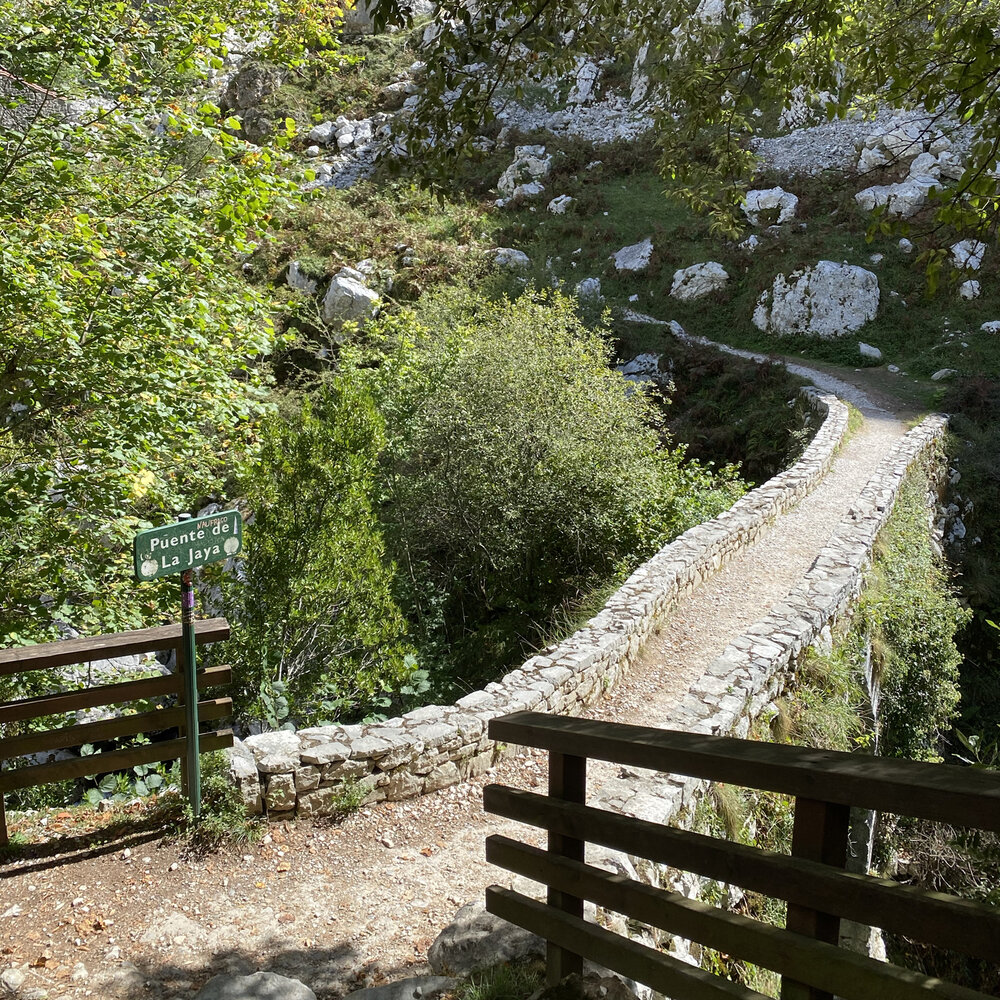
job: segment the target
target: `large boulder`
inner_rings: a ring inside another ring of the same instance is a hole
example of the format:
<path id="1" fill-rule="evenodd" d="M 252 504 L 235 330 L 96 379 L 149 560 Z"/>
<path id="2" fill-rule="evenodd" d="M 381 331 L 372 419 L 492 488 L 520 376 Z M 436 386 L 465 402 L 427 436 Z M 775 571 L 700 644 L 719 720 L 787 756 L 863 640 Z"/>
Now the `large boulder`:
<path id="1" fill-rule="evenodd" d="M 451 923 L 439 934 L 428 951 L 428 963 L 432 971 L 439 975 L 465 976 L 473 972 L 499 964 L 534 956 L 541 957 L 545 952 L 545 942 L 539 937 L 503 919 L 488 913 L 483 902 L 477 900 L 461 908 Z"/>
<path id="2" fill-rule="evenodd" d="M 729 276 L 721 264 L 713 260 L 675 271 L 671 288 L 670 295 L 682 301 L 692 301 L 722 289 L 729 280 Z"/>
<path id="3" fill-rule="evenodd" d="M 332 278 L 322 304 L 322 315 L 324 322 L 331 324 L 340 324 L 344 322 L 363 320 L 375 314 L 379 297 L 375 291 L 368 287 L 363 274 L 352 268 L 343 268 Z"/>
<path id="4" fill-rule="evenodd" d="M 780 335 L 799 334 L 827 339 L 839 337 L 858 329 L 876 316 L 880 298 L 878 280 L 875 274 L 861 267 L 820 260 L 815 267 L 775 277 L 772 287 L 761 295 L 753 315 L 753 322 L 759 329 Z"/>

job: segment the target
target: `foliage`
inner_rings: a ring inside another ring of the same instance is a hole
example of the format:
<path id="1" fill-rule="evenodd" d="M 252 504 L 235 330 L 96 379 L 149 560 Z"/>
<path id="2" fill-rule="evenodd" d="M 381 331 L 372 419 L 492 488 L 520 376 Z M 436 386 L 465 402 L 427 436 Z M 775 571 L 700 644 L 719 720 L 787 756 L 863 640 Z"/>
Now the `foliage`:
<path id="1" fill-rule="evenodd" d="M 231 777 L 228 758 L 222 750 L 201 755 L 201 814 L 196 822 L 190 804 L 184 801 L 177 830 L 188 837 L 193 846 L 203 849 L 214 849 L 225 843 L 237 846 L 255 842 L 265 832 L 266 826 L 262 821 L 248 816 L 241 790 Z M 180 764 L 174 766 L 174 784 L 179 786 Z"/>
<path id="2" fill-rule="evenodd" d="M 870 579 L 859 606 L 859 628 L 866 630 L 871 639 L 873 665 L 882 690 L 881 755 L 923 760 L 940 760 L 941 742 L 957 713 L 960 654 L 955 644 L 956 636 L 970 617 L 954 596 L 942 566 L 931 548 L 928 532 L 927 475 L 913 474 L 904 482 L 890 520 L 879 537 L 877 554 Z"/>
<path id="3" fill-rule="evenodd" d="M 406 679 L 415 664 L 406 658 L 405 624 L 391 597 L 392 567 L 388 565 L 372 502 L 374 480 L 385 434 L 383 422 L 362 385 L 349 379 L 332 378 L 310 393 L 289 395 L 281 409 L 262 424 L 258 456 L 242 468 L 237 485 L 250 509 L 241 573 L 224 577 L 227 610 L 233 622 L 233 638 L 224 654 L 233 664 L 240 715 L 264 719 L 276 728 L 291 714 L 297 721 L 332 720 L 364 705 Z"/>
<path id="4" fill-rule="evenodd" d="M 544 985 L 544 973 L 538 962 L 499 964 L 471 975 L 460 983 L 450 995 L 450 1000 L 524 1000 L 540 991 Z"/>
<path id="5" fill-rule="evenodd" d="M 761 108 L 775 104 L 787 108 L 802 97 L 831 116 L 869 108 L 875 99 L 898 106 L 923 107 L 937 120 L 963 124 L 972 134 L 967 168 L 951 200 L 940 203 L 939 218 L 951 225 L 976 226 L 993 219 L 1000 204 L 993 167 L 1000 138 L 1000 92 L 997 85 L 996 0 L 974 4 L 958 0 L 928 6 L 915 0 L 877 3 L 775 0 L 767 3 L 711 5 L 695 0 L 669 6 L 642 0 L 626 8 L 609 0 L 591 0 L 583 17 L 575 0 L 508 0 L 474 10 L 460 0 L 446 0 L 439 6 L 438 29 L 427 54 L 426 96 L 411 121 L 410 147 L 426 155 L 427 140 L 448 135 L 431 154 L 442 177 L 458 149 L 471 143 L 479 123 L 492 121 L 502 96 L 521 97 L 526 86 L 572 79 L 577 57 L 604 57 L 624 38 L 645 56 L 643 67 L 656 94 L 664 174 L 679 181 L 690 204 L 712 213 L 716 227 L 730 235 L 739 228 L 738 208 L 743 186 L 755 168 L 748 140 L 760 128 Z M 405 17 L 402 0 L 378 0 L 377 19 L 397 23 Z"/>
<path id="6" fill-rule="evenodd" d="M 961 592 L 976 616 L 960 640 L 964 659 L 961 682 L 963 695 L 961 728 L 967 733 L 991 733 L 1000 712 L 1000 656 L 996 631 L 990 624 L 1000 606 L 1000 583 L 996 569 L 1000 556 L 1000 511 L 995 501 L 1000 485 L 1000 380 L 979 377 L 960 380 L 947 393 L 941 404 L 950 414 L 949 459 L 960 478 L 948 485 L 947 500 L 957 506 L 966 531 L 963 538 L 953 538 L 948 554 L 960 569 Z"/>
<path id="7" fill-rule="evenodd" d="M 420 347 L 405 343 L 415 332 L 403 328 L 400 348 L 378 369 L 374 391 L 391 430 L 386 456 L 387 494 L 382 514 L 392 552 L 400 567 L 400 599 L 423 642 L 450 647 L 461 663 L 463 643 L 469 643 L 464 672 L 489 672 L 523 653 L 555 604 L 647 555 L 673 535 L 729 506 L 742 491 L 729 469 L 718 476 L 684 459 L 682 450 L 665 447 L 656 409 L 609 367 L 610 347 L 601 332 L 585 329 L 569 300 L 555 295 L 491 303 L 447 300 L 452 325 L 433 337 L 415 330 Z"/>
<path id="8" fill-rule="evenodd" d="M 293 192 L 293 170 L 278 149 L 253 148 L 239 139 L 237 120 L 226 118 L 204 89 L 226 54 L 226 34 L 235 24 L 249 42 L 265 40 L 262 56 L 293 60 L 304 43 L 328 40 L 333 7 L 290 0 L 197 0 L 141 6 L 91 0 L 0 0 L 0 65 L 15 76 L 0 110 L 10 124 L 0 136 L 0 308 L 6 321 L 0 359 L 0 525 L 0 568 L 6 585 L 0 609 L 0 636 L 11 642 L 54 637 L 58 620 L 92 631 L 134 627 L 156 617 L 164 584 L 147 586 L 148 603 L 134 602 L 125 549 L 135 529 L 196 503 L 220 489 L 220 463 L 252 444 L 252 426 L 263 410 L 267 378 L 257 361 L 273 344 L 267 298 L 241 281 L 236 264 L 264 237 L 275 206 Z"/>

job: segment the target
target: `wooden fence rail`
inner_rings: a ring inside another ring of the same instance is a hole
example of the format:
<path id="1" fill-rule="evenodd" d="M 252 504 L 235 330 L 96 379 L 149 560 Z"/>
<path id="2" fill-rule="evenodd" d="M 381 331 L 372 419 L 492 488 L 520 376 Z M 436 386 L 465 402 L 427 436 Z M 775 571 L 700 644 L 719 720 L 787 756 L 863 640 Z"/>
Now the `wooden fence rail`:
<path id="1" fill-rule="evenodd" d="M 181 759 L 186 755 L 185 710 L 180 707 L 153 710 L 85 724 L 74 724 L 46 730 L 0 737 L 0 846 L 8 842 L 3 793 L 63 780 L 127 769 L 138 765 Z M 121 633 L 0 650 L 0 676 L 40 670 L 110 658 L 180 648 L 182 639 L 180 624 Z M 13 728 L 14 724 L 100 706 L 120 705 L 140 699 L 172 695 L 183 701 L 184 683 L 180 674 L 171 674 L 0 703 L 0 727 Z M 78 748 L 86 744 L 176 729 L 179 737 L 128 749 L 113 750 L 82 757 L 3 770 L 4 762 L 38 753 Z M 196 622 L 196 642 L 201 646 L 229 638 L 229 624 L 222 618 Z M 217 720 L 232 716 L 232 701 L 228 697 L 198 701 L 199 720 Z M 198 691 L 231 683 L 231 668 L 223 666 L 198 671 Z M 233 730 L 221 729 L 199 734 L 202 752 L 233 746 Z"/>
<path id="2" fill-rule="evenodd" d="M 782 978 L 782 1000 L 827 1000 L 834 995 L 850 1000 L 984 999 L 983 994 L 839 948 L 840 920 L 844 917 L 990 961 L 1000 961 L 1000 908 L 844 870 L 851 804 L 1000 833 L 1000 775 L 992 772 L 779 745 L 523 712 L 491 721 L 488 734 L 496 741 L 546 749 L 551 753 L 548 796 L 490 784 L 483 793 L 486 811 L 548 830 L 547 851 L 500 836 L 487 838 L 487 860 L 548 886 L 546 904 L 494 886 L 487 890 L 487 909 L 547 939 L 549 983 L 582 969 L 582 954 L 677 1000 L 727 997 L 756 998 L 762 995 L 583 920 L 584 900 L 778 973 Z M 590 757 L 793 795 L 797 799 L 790 857 L 596 809 L 585 804 L 586 762 Z M 782 929 L 584 864 L 585 843 L 594 843 L 788 902 L 786 926 Z"/>

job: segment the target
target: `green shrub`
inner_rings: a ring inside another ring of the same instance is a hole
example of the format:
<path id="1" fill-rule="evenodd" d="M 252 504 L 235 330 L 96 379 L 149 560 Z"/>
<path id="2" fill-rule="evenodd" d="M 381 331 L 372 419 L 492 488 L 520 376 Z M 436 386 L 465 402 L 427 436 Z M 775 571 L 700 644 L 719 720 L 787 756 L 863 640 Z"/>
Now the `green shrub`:
<path id="1" fill-rule="evenodd" d="M 669 448 L 656 408 L 610 367 L 610 345 L 603 332 L 586 329 L 567 298 L 525 296 L 515 302 L 467 303 L 457 319 L 451 302 L 452 328 L 420 339 L 418 348 L 403 348 L 380 369 L 378 393 L 388 424 L 386 530 L 400 573 L 400 598 L 423 637 L 447 646 L 467 668 L 479 664 L 493 674 L 534 640 L 559 602 L 592 586 L 596 577 L 614 577 L 680 532 L 728 507 L 743 490 L 730 470 L 717 475 L 684 459 L 683 449 Z"/>
<path id="2" fill-rule="evenodd" d="M 873 662 L 882 687 L 881 754 L 921 760 L 939 760 L 942 737 L 957 714 L 960 655 L 955 638 L 970 616 L 953 595 L 945 572 L 932 550 L 928 531 L 927 476 L 912 474 L 904 484 L 888 524 L 879 537 L 871 578 L 859 606 L 859 625 L 871 637 Z"/>
<path id="3" fill-rule="evenodd" d="M 384 431 L 381 419 L 360 384 L 333 379 L 305 395 L 291 395 L 283 408 L 263 425 L 258 461 L 242 470 L 240 485 L 249 507 L 243 578 L 227 577 L 224 586 L 234 633 L 224 655 L 233 662 L 238 713 L 278 726 L 289 714 L 303 721 L 331 719 L 368 705 L 413 670 L 403 639 L 405 624 L 391 594 L 393 569 L 384 559 L 384 548 L 371 498 Z"/>

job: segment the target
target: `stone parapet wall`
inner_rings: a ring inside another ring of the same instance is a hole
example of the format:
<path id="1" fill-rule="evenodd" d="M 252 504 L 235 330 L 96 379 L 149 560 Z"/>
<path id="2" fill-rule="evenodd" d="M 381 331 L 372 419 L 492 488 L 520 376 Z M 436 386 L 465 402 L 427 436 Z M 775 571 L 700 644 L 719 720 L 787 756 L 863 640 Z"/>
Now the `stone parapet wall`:
<path id="1" fill-rule="evenodd" d="M 888 520 L 901 487 L 910 469 L 930 459 L 947 430 L 947 418 L 933 414 L 911 430 L 882 462 L 799 586 L 735 641 L 707 669 L 669 720 L 669 728 L 697 733 L 746 737 L 752 720 L 774 701 L 793 678 L 800 660 L 812 645 L 828 640 L 831 628 L 859 597 L 875 539 Z M 688 825 L 696 802 L 709 783 L 701 779 L 666 775 L 638 768 L 622 768 L 620 776 L 606 780 L 590 804 L 654 822 Z M 614 852 L 598 849 L 598 857 L 611 858 Z"/>
<path id="2" fill-rule="evenodd" d="M 848 407 L 834 396 L 804 389 L 814 408 L 824 416 L 823 423 L 799 461 L 748 494 L 715 519 L 689 529 L 637 569 L 611 597 L 602 611 L 571 637 L 533 657 L 501 679 L 446 706 L 427 706 L 385 723 L 347 726 L 340 725 L 259 734 L 236 746 L 233 756 L 234 771 L 250 803 L 273 818 L 322 816 L 337 812 L 349 787 L 366 802 L 405 799 L 445 787 L 488 769 L 498 750 L 485 734 L 489 719 L 524 709 L 576 714 L 627 673 L 648 635 L 679 599 L 702 583 L 758 537 L 776 517 L 791 508 L 823 479 L 848 429 Z"/>

